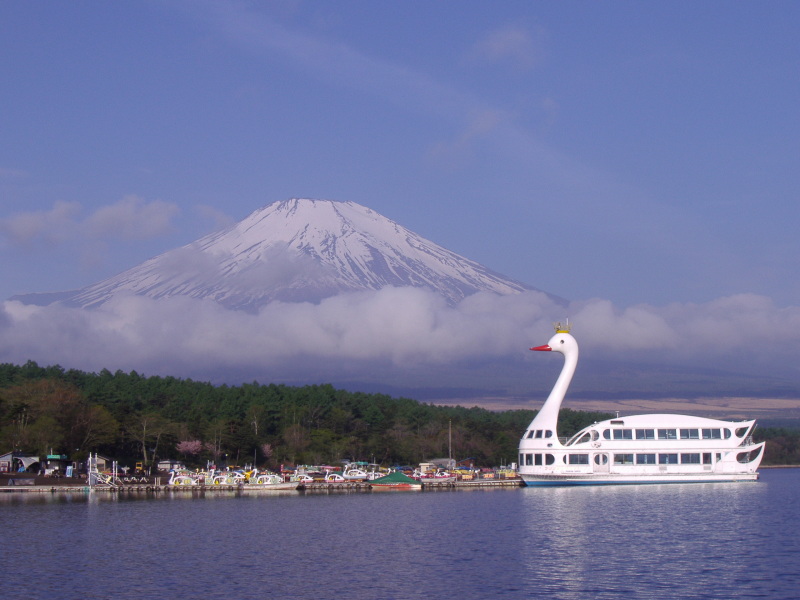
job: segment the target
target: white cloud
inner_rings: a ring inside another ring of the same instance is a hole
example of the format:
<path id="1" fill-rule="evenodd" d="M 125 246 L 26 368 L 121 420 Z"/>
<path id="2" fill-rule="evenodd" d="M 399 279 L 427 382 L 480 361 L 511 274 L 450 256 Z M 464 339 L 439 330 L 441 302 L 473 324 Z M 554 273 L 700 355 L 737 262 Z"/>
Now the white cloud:
<path id="1" fill-rule="evenodd" d="M 89 216 L 83 224 L 86 233 L 92 237 L 103 239 L 113 239 L 117 237 L 128 240 L 135 240 L 148 239 L 166 234 L 172 231 L 171 221 L 180 212 L 177 204 L 156 200 L 148 202 L 135 195 L 129 195 L 114 204 L 102 207 Z"/>
<path id="2" fill-rule="evenodd" d="M 501 360 L 518 361 L 528 347 L 546 343 L 552 333 L 552 322 L 570 316 L 584 355 L 621 362 L 636 359 L 732 370 L 741 367 L 763 367 L 788 376 L 796 374 L 800 345 L 800 307 L 776 308 L 768 298 L 750 295 L 734 296 L 699 305 L 636 306 L 618 310 L 607 301 L 598 299 L 575 303 L 566 310 L 539 293 L 504 296 L 477 293 L 451 308 L 435 294 L 412 288 L 386 288 L 380 291 L 345 294 L 314 304 L 271 303 L 256 314 L 226 310 L 212 301 L 183 298 L 156 300 L 135 296 L 119 297 L 94 311 L 57 306 L 35 307 L 7 301 L 0 311 L 0 362 L 23 363 L 28 360 L 87 370 L 116 369 L 208 379 L 230 372 L 259 372 L 267 380 L 289 365 L 310 378 L 324 365 L 345 365 L 350 372 L 367 372 L 377 364 L 399 370 L 416 366 L 452 366 L 466 361 Z"/>
<path id="3" fill-rule="evenodd" d="M 233 218 L 214 207 L 206 205 L 200 205 L 194 208 L 198 215 L 203 219 L 214 223 L 214 229 L 222 229 L 232 225 L 236 222 Z"/>
<path id="4" fill-rule="evenodd" d="M 530 31 L 518 25 L 511 25 L 504 28 L 491 31 L 474 46 L 473 56 L 484 61 L 494 63 L 506 63 L 525 70 L 531 69 L 541 62 L 544 53 L 543 48 L 544 34 L 543 30 Z"/>
<path id="5" fill-rule="evenodd" d="M 83 208 L 79 202 L 56 201 L 52 209 L 17 213 L 9 217 L 0 219 L 0 233 L 13 245 L 29 245 L 39 242 L 54 244 L 77 240 L 84 241 L 143 240 L 172 232 L 171 222 L 180 211 L 176 204 L 157 200 L 148 202 L 139 197 L 130 195 L 115 203 L 97 209 L 82 219 Z"/>
<path id="6" fill-rule="evenodd" d="M 470 158 L 475 147 L 496 129 L 499 124 L 508 118 L 501 111 L 488 110 L 474 112 L 464 127 L 452 141 L 435 143 L 428 151 L 428 158 L 438 163 L 443 163 L 458 167 L 463 166 Z"/>
<path id="7" fill-rule="evenodd" d="M 73 236 L 77 224 L 76 219 L 81 209 L 80 204 L 76 202 L 70 202 L 56 201 L 52 209 L 45 211 L 34 211 L 16 214 L 0 220 L 0 232 L 12 243 L 16 245 L 27 245 L 40 240 L 49 243 L 57 243 L 69 239 Z"/>
<path id="8" fill-rule="evenodd" d="M 453 121 L 461 121 L 464 114 L 484 105 L 476 98 L 436 79 L 428 74 L 364 52 L 349 43 L 330 39 L 325 35 L 284 26 L 261 12 L 236 3 L 204 3 L 206 17 L 231 43 L 270 61 L 280 57 L 314 74 L 323 81 L 344 85 L 382 99 L 405 110 L 413 110 Z"/>

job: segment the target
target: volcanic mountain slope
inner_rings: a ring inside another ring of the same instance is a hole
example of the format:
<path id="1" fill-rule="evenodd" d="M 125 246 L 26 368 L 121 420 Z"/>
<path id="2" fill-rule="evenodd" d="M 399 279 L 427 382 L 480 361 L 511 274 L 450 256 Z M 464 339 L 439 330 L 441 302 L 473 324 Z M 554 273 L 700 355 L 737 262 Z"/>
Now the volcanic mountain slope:
<path id="1" fill-rule="evenodd" d="M 118 294 L 133 294 L 156 298 L 179 296 L 212 299 L 228 308 L 254 311 L 271 301 L 314 302 L 344 292 L 380 289 L 387 286 L 411 286 L 434 290 L 453 304 L 478 291 L 509 294 L 536 289 L 517 281 L 507 278 L 419 236 L 384 216 L 356 203 L 306 199 L 290 199 L 263 207 L 233 226 L 153 258 L 116 276 L 74 292 L 51 294 L 31 294 L 16 298 L 25 302 L 41 304 L 59 300 L 70 305 L 97 307 Z"/>

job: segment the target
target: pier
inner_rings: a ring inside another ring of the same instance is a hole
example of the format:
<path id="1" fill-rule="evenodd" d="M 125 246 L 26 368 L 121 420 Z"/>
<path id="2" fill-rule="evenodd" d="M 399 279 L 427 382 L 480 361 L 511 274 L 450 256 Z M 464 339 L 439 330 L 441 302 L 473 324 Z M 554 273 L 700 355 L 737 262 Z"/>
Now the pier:
<path id="1" fill-rule="evenodd" d="M 370 482 L 360 481 L 330 482 L 322 481 L 299 483 L 296 488 L 279 489 L 253 484 L 191 485 L 165 485 L 158 477 L 146 482 L 124 482 L 112 485 L 108 484 L 99 484 L 91 486 L 86 482 L 67 482 L 56 480 L 46 483 L 37 482 L 32 484 L 18 485 L 0 485 L 0 493 L 84 493 L 95 492 L 124 494 L 145 492 L 150 493 L 198 493 L 233 492 L 247 494 L 286 492 L 368 492 L 372 490 Z M 525 486 L 520 478 L 508 478 L 506 479 L 482 479 L 462 481 L 424 482 L 420 485 L 421 491 L 448 490 L 457 490 L 481 488 L 516 488 Z"/>

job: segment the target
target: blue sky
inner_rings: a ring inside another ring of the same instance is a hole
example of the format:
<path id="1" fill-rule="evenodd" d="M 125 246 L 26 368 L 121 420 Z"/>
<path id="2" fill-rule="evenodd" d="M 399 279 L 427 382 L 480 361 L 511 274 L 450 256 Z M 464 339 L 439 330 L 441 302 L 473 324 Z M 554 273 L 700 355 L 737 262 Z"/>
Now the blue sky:
<path id="1" fill-rule="evenodd" d="M 619 313 L 643 304 L 662 312 L 696 306 L 710 314 L 728 298 L 747 298 L 764 322 L 783 320 L 793 348 L 800 343 L 800 331 L 794 324 L 800 291 L 799 265 L 800 179 L 800 6 L 795 2 L 458 2 L 0 2 L 0 299 L 19 293 L 75 289 L 108 277 L 278 200 L 297 197 L 350 200 L 369 207 L 436 242 L 504 274 L 570 300 L 601 299 Z"/>

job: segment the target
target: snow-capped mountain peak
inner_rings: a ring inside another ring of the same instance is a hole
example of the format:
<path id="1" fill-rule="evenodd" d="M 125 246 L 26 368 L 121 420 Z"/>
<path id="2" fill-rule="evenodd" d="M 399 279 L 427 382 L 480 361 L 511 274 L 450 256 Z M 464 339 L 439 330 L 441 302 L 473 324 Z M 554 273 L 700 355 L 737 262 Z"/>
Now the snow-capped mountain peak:
<path id="1" fill-rule="evenodd" d="M 71 294 L 66 302 L 86 307 L 98 306 L 118 294 L 137 294 L 155 298 L 182 296 L 212 299 L 231 309 L 255 310 L 273 300 L 314 302 L 342 292 L 379 289 L 388 286 L 409 286 L 426 288 L 442 294 L 452 305 L 478 290 L 506 294 L 535 289 L 498 274 L 477 263 L 443 248 L 370 209 L 355 203 L 307 199 L 290 199 L 263 207 L 227 229 L 211 234 L 183 247 L 166 252 L 120 274 Z"/>

